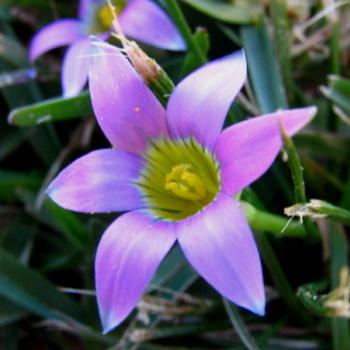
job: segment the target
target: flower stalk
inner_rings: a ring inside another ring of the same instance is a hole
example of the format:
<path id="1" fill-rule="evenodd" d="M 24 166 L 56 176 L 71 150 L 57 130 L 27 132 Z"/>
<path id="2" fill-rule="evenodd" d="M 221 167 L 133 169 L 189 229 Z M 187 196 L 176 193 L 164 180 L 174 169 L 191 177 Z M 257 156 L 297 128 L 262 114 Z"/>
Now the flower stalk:
<path id="1" fill-rule="evenodd" d="M 281 121 L 280 128 L 285 150 L 288 156 L 288 162 L 292 175 L 293 182 L 294 186 L 295 199 L 296 203 L 306 203 L 307 199 L 305 191 L 305 186 L 303 174 L 303 168 L 301 164 L 299 156 L 295 147 L 294 143 L 285 131 L 284 126 Z M 303 222 L 303 224 L 310 237 L 317 239 L 319 238 L 319 233 L 314 223 L 307 217 Z"/>
<path id="2" fill-rule="evenodd" d="M 174 88 L 174 84 L 168 75 L 156 61 L 148 56 L 137 44 L 136 42 L 128 39 L 124 34 L 120 25 L 117 13 L 116 8 L 110 0 L 108 0 L 109 9 L 113 19 L 112 22 L 112 35 L 120 41 L 128 57 L 136 71 L 142 78 L 156 96 L 163 106 L 166 106 L 168 99 Z"/>
<path id="3" fill-rule="evenodd" d="M 304 238 L 308 235 L 303 225 L 295 221 L 291 221 L 283 217 L 260 210 L 255 207 L 249 203 L 245 202 L 240 202 L 244 213 L 250 225 L 253 229 L 259 232 L 267 232 L 278 235 L 299 238 Z"/>
<path id="4" fill-rule="evenodd" d="M 303 219 L 303 217 L 320 218 L 328 217 L 329 218 L 343 223 L 350 226 L 350 211 L 340 207 L 334 205 L 328 202 L 321 200 L 316 199 L 312 199 L 309 203 L 304 204 L 297 204 L 287 208 L 285 208 L 285 214 L 289 216 L 297 216 Z"/>
<path id="5" fill-rule="evenodd" d="M 181 9 L 176 0 L 165 0 L 165 5 L 167 9 L 178 29 L 182 35 L 189 49 L 197 57 L 199 64 L 204 64 L 207 60 L 200 47 L 194 39 L 190 28 L 183 14 Z"/>

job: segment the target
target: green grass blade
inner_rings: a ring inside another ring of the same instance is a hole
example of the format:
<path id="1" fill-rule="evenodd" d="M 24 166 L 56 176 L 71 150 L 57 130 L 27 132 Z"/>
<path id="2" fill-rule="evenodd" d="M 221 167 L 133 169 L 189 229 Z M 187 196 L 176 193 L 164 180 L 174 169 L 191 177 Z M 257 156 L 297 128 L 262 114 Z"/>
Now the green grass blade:
<path id="1" fill-rule="evenodd" d="M 58 319 L 65 318 L 65 314 L 78 319 L 80 315 L 79 307 L 71 300 L 60 292 L 44 277 L 35 271 L 19 263 L 16 259 L 0 247 L 0 295 L 36 314 L 46 318 L 53 318 Z"/>
<path id="2" fill-rule="evenodd" d="M 332 288 L 337 288 L 340 283 L 340 270 L 344 267 L 348 267 L 348 243 L 345 235 L 343 231 L 340 226 L 333 222 L 330 222 L 330 241 L 331 263 L 331 284 Z M 333 318 L 332 321 L 333 350 L 339 350 L 350 349 L 350 334 L 349 323 L 347 319 L 339 318 Z"/>
<path id="3" fill-rule="evenodd" d="M 8 118 L 9 123 L 18 126 L 24 127 L 36 125 L 43 123 L 52 122 L 82 117 L 92 114 L 92 109 L 88 92 L 84 92 L 78 96 L 69 98 L 63 98 L 61 97 L 48 100 L 31 105 L 12 110 Z"/>
<path id="4" fill-rule="evenodd" d="M 239 337 L 242 342 L 248 350 L 259 350 L 259 349 L 253 337 L 250 333 L 241 316 L 236 306 L 235 306 L 225 299 L 223 299 L 224 306 L 230 321 L 235 331 Z"/>
<path id="5" fill-rule="evenodd" d="M 290 27 L 288 17 L 288 7 L 287 0 L 272 0 L 270 5 L 272 21 L 273 21 L 274 35 L 274 42 L 277 55 L 281 69 L 282 74 L 286 89 L 291 100 L 292 100 L 293 83 L 292 74 L 292 66 L 290 50 L 290 44 L 291 40 L 290 36 Z"/>
<path id="6" fill-rule="evenodd" d="M 257 98 L 261 111 L 264 113 L 272 112 L 280 108 L 287 108 L 287 99 L 281 75 L 272 45 L 271 39 L 268 33 L 266 21 L 262 20 L 258 25 L 254 26 L 241 27 L 241 35 L 244 48 L 247 56 L 249 73 L 253 88 Z"/>
<path id="7" fill-rule="evenodd" d="M 1 297 L 0 298 L 0 327 L 2 327 L 11 323 L 17 321 L 26 315 L 27 311 L 23 308 L 5 298 Z"/>
<path id="8" fill-rule="evenodd" d="M 20 188 L 35 190 L 39 188 L 41 183 L 41 178 L 35 174 L 31 174 L 4 170 L 0 170 L 0 199 L 6 201 L 12 201 L 16 199 L 16 191 Z"/>
<path id="9" fill-rule="evenodd" d="M 236 5 L 222 2 L 215 0 L 181 0 L 185 3 L 189 5 L 208 16 L 221 21 L 232 24 L 246 24 L 253 23 L 257 21 L 261 12 L 261 8 L 257 5 L 252 3 L 251 1 L 247 1 L 247 4 L 240 3 Z"/>

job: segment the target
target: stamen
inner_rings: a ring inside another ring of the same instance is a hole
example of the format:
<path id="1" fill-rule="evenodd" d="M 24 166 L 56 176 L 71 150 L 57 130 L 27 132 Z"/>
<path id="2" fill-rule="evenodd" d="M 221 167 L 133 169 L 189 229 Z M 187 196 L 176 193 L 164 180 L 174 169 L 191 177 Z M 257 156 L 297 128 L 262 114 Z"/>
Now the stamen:
<path id="1" fill-rule="evenodd" d="M 110 29 L 116 16 L 120 15 L 126 4 L 126 0 L 115 0 L 113 1 L 107 1 L 107 4 L 100 9 L 98 13 L 98 17 L 101 23 L 106 29 Z"/>
<path id="2" fill-rule="evenodd" d="M 178 164 L 172 168 L 171 172 L 166 176 L 165 183 L 165 189 L 170 190 L 177 196 L 191 201 L 199 201 L 205 198 L 207 194 L 207 191 L 204 183 L 200 176 L 195 173 L 191 169 L 191 165 L 187 164 Z"/>
<path id="3" fill-rule="evenodd" d="M 98 14 L 98 16 L 103 26 L 107 28 L 111 27 L 111 26 L 113 22 L 113 15 L 109 6 L 110 5 L 104 5 L 100 10 Z"/>

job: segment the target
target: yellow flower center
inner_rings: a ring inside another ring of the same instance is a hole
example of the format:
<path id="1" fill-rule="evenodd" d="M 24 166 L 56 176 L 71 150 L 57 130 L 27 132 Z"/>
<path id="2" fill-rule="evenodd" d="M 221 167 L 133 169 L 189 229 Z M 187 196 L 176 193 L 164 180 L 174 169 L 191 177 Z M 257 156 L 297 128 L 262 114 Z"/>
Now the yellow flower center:
<path id="1" fill-rule="evenodd" d="M 166 176 L 165 183 L 165 189 L 170 190 L 177 196 L 191 201 L 198 201 L 203 199 L 206 197 L 207 191 L 205 185 L 203 181 L 199 175 L 191 171 L 191 164 L 180 164 L 173 167 L 170 173 Z"/>
<path id="2" fill-rule="evenodd" d="M 98 11 L 98 19 L 103 27 L 106 29 L 108 29 L 112 26 L 114 17 L 112 12 L 108 4 L 104 6 Z M 116 15 L 120 14 L 124 8 L 126 3 L 126 0 L 114 0 L 112 2 L 114 6 L 116 11 Z"/>
<path id="3" fill-rule="evenodd" d="M 113 22 L 113 15 L 108 5 L 104 5 L 100 10 L 98 14 L 99 19 L 103 26 L 107 28 L 110 28 Z"/>
<path id="4" fill-rule="evenodd" d="M 218 165 L 213 155 L 193 139 L 190 138 L 185 140 L 160 139 L 152 142 L 151 143 L 143 156 L 145 163 L 142 173 L 136 184 L 140 190 L 143 196 L 149 210 L 156 218 L 165 220 L 176 221 L 181 220 L 192 215 L 201 210 L 214 199 L 220 188 L 220 174 Z"/>

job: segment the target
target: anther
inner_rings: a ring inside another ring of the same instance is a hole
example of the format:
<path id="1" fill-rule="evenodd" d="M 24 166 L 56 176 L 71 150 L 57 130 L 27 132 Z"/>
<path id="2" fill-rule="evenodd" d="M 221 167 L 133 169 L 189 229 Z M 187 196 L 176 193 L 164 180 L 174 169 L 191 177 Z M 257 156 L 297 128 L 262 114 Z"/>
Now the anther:
<path id="1" fill-rule="evenodd" d="M 165 182 L 165 189 L 172 191 L 176 196 L 185 199 L 192 201 L 199 201 L 205 198 L 207 194 L 207 191 L 204 183 L 200 176 L 191 170 L 191 165 L 187 164 L 179 164 L 174 166 L 170 172 L 166 177 Z"/>

